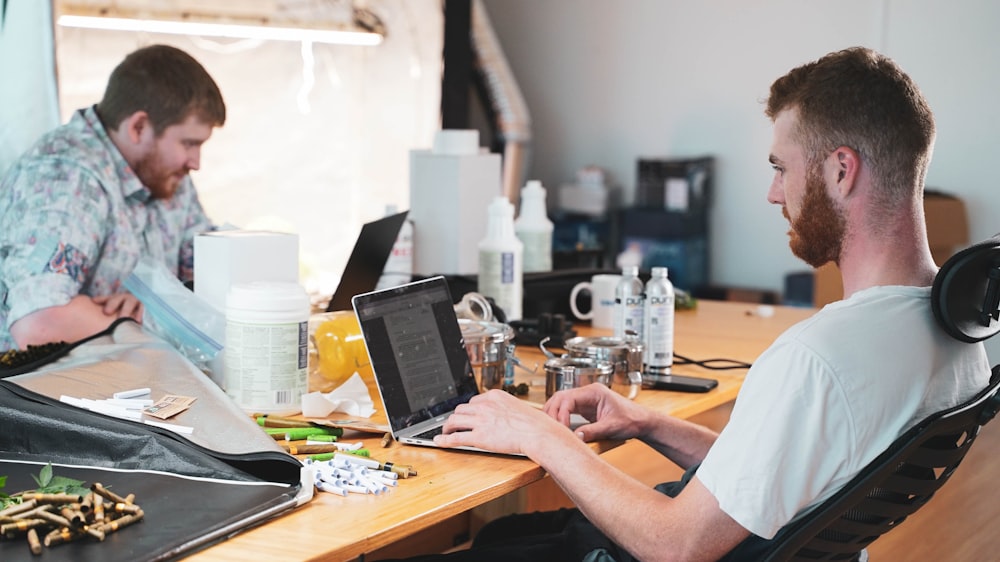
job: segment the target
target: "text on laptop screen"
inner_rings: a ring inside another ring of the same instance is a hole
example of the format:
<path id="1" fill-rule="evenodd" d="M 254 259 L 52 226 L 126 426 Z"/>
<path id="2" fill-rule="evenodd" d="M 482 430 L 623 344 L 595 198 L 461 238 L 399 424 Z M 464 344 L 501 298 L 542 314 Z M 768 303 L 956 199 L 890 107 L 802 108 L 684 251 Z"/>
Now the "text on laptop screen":
<path id="1" fill-rule="evenodd" d="M 424 282 L 362 296 L 356 303 L 358 318 L 364 328 L 366 341 L 373 368 L 379 381 L 383 400 L 394 427 L 408 427 L 451 410 L 455 405 L 467 401 L 478 392 L 449 293 L 444 283 Z"/>

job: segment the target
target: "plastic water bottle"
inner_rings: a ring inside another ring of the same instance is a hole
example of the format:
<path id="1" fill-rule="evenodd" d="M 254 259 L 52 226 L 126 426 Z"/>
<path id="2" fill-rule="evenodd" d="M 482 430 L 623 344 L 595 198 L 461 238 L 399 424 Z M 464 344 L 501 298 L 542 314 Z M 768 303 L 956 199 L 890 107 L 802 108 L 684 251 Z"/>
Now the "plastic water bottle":
<path id="1" fill-rule="evenodd" d="M 554 226 L 552 221 L 548 219 L 546 211 L 546 191 L 539 180 L 529 180 L 521 191 L 521 212 L 515 223 L 515 231 L 517 236 L 523 244 L 523 272 L 543 272 L 552 270 L 552 241 Z"/>
<path id="2" fill-rule="evenodd" d="M 413 264 L 413 223 L 408 217 L 402 224 L 390 254 L 387 259 L 381 275 L 375 288 L 379 290 L 412 282 Z M 395 205 L 386 205 L 386 217 L 397 213 Z"/>
<path id="3" fill-rule="evenodd" d="M 630 266 L 622 268 L 622 278 L 616 286 L 615 295 L 614 337 L 625 340 L 628 332 L 633 332 L 637 337 L 638 341 L 644 341 L 644 286 L 638 275 L 638 267 Z"/>
<path id="4" fill-rule="evenodd" d="M 671 369 L 673 356 L 674 314 L 675 295 L 673 286 L 668 277 L 668 267 L 652 267 L 651 276 L 645 287 L 645 351 L 644 360 L 647 371 L 658 374 L 669 374 Z"/>
<path id="5" fill-rule="evenodd" d="M 504 313 L 508 321 L 522 319 L 523 277 L 522 262 L 523 244 L 515 234 L 513 217 L 514 207 L 505 197 L 497 196 L 488 208 L 487 236 L 479 243 L 478 284 L 477 291 L 484 296 L 491 297 Z"/>

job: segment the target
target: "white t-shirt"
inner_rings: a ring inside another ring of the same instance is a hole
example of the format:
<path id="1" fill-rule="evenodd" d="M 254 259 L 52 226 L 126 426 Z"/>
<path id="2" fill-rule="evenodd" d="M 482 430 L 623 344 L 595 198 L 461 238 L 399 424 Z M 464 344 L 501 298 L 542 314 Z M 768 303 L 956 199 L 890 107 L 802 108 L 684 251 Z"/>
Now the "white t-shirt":
<path id="1" fill-rule="evenodd" d="M 953 339 L 935 324 L 930 305 L 930 288 L 893 286 L 869 288 L 828 306 L 782 334 L 749 370 L 729 422 L 697 471 L 697 477 L 719 502 L 721 509 L 750 532 L 767 539 L 798 515 L 832 495 L 910 427 L 932 413 L 963 402 L 988 385 L 989 367 L 983 344 L 966 344 Z"/>

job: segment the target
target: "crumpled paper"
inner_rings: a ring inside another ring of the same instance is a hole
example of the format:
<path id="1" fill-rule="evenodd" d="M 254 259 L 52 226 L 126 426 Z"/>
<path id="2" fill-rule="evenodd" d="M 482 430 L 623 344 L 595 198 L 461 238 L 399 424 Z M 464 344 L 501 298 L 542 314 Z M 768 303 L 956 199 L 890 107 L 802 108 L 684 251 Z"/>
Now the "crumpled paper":
<path id="1" fill-rule="evenodd" d="M 302 395 L 302 415 L 307 418 L 321 418 L 326 417 L 333 412 L 341 412 L 349 415 L 367 418 L 371 417 L 375 411 L 374 404 L 367 387 L 359 374 L 355 372 L 350 378 L 337 388 L 327 393 L 313 392 Z"/>

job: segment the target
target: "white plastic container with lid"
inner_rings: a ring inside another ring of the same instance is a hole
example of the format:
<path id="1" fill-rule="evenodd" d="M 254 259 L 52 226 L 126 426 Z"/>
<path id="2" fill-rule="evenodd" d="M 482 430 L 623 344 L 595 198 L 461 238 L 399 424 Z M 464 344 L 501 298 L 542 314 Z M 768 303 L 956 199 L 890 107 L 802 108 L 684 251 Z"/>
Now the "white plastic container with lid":
<path id="1" fill-rule="evenodd" d="M 264 413 L 295 413 L 301 411 L 301 396 L 308 391 L 308 324 L 310 305 L 308 294 L 298 283 L 252 282 L 231 286 L 226 302 L 225 388 L 227 393 L 244 411 Z"/>
<path id="2" fill-rule="evenodd" d="M 523 244 L 523 272 L 543 272 L 552 270 L 552 242 L 554 226 L 547 216 L 546 205 L 546 191 L 539 180 L 529 180 L 521 191 L 521 205 L 520 214 L 515 223 L 515 231 L 517 236 Z"/>
<path id="3" fill-rule="evenodd" d="M 648 371 L 658 374 L 670 374 L 673 356 L 675 291 L 668 277 L 668 267 L 652 267 L 651 276 L 645 287 L 645 350 L 644 361 Z"/>
<path id="4" fill-rule="evenodd" d="M 522 260 L 523 244 L 515 234 L 513 217 L 514 211 L 513 205 L 503 196 L 497 196 L 488 207 L 487 236 L 479 242 L 478 281 L 477 291 L 484 296 L 491 297 L 504 313 L 507 321 L 518 320 L 522 318 L 523 278 Z"/>
<path id="5" fill-rule="evenodd" d="M 644 342 L 644 286 L 638 275 L 638 266 L 622 267 L 622 278 L 616 287 L 615 296 L 614 337 L 625 340 L 628 332 L 633 332 L 639 342 Z"/>

